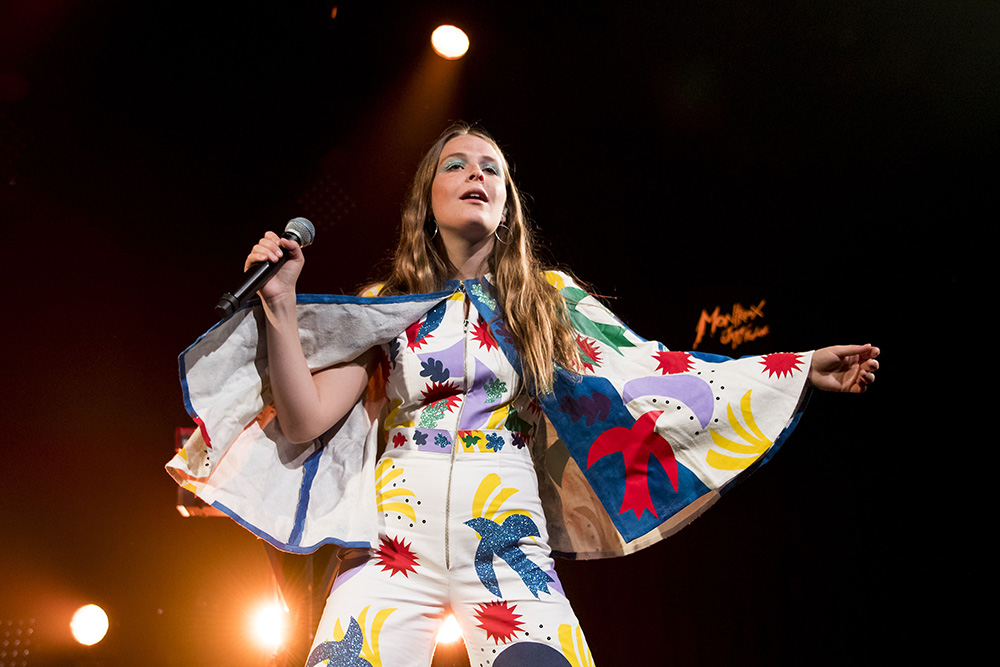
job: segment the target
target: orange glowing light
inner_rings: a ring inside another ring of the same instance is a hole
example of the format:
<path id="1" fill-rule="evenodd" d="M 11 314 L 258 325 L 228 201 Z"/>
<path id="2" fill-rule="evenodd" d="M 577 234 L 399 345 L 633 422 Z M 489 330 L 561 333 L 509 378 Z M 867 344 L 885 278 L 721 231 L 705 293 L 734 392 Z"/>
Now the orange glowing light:
<path id="1" fill-rule="evenodd" d="M 253 622 L 253 633 L 259 645 L 276 652 L 286 640 L 287 620 L 287 612 L 283 606 L 277 603 L 263 605 L 257 609 Z"/>
<path id="2" fill-rule="evenodd" d="M 103 639 L 109 629 L 109 620 L 107 614 L 98 606 L 90 603 L 78 609 L 74 614 L 70 623 L 71 634 L 81 644 L 89 646 L 97 643 Z"/>
<path id="3" fill-rule="evenodd" d="M 436 53 L 443 58 L 451 60 L 458 59 L 465 55 L 469 47 L 469 37 L 460 29 L 451 25 L 442 25 L 433 31 L 431 38 L 432 45 Z"/>
<path id="4" fill-rule="evenodd" d="M 439 628 L 436 638 L 436 644 L 451 644 L 463 639 L 462 631 L 454 615 L 450 613 L 444 620 Z"/>

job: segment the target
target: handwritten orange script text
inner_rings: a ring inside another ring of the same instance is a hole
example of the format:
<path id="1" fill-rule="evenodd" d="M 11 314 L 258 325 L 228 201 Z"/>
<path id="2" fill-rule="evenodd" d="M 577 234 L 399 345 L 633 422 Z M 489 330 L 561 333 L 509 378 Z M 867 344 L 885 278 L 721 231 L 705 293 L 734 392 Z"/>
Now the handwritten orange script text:
<path id="1" fill-rule="evenodd" d="M 717 305 L 711 314 L 706 310 L 702 311 L 696 330 L 696 338 L 693 345 L 693 349 L 697 349 L 707 333 L 712 338 L 718 337 L 719 342 L 735 349 L 742 344 L 766 336 L 770 333 L 768 325 L 759 322 L 764 316 L 763 310 L 766 300 L 762 300 L 755 306 L 744 307 L 741 303 L 735 303 L 729 313 L 722 313 Z"/>

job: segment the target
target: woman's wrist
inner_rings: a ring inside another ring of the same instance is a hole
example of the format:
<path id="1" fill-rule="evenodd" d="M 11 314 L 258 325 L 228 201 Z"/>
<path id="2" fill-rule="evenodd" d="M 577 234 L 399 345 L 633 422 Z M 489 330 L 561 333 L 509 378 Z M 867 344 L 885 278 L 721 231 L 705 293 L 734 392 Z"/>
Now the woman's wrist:
<path id="1" fill-rule="evenodd" d="M 297 328 L 296 293 L 294 291 L 261 299 L 268 322 L 277 327 L 288 324 L 294 324 Z"/>

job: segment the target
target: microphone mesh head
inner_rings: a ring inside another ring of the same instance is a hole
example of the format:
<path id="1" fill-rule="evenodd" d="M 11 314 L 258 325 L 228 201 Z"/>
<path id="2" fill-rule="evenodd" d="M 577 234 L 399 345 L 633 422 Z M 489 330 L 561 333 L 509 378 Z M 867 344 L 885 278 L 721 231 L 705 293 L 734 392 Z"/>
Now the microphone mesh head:
<path id="1" fill-rule="evenodd" d="M 285 228 L 285 233 L 293 233 L 300 238 L 299 246 L 304 247 L 310 245 L 313 241 L 315 237 L 315 227 L 308 219 L 301 217 L 296 217 L 289 221 Z"/>

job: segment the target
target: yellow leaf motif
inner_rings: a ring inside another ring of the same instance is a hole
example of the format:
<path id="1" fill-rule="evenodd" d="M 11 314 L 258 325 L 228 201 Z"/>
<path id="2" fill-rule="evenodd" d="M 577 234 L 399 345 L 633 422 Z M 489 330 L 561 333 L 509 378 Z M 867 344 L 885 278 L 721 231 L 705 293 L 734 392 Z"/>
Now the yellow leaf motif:
<path id="1" fill-rule="evenodd" d="M 558 635 L 562 650 L 564 655 L 573 667 L 596 667 L 589 648 L 584 637 L 580 626 L 572 626 L 568 624 L 561 624 L 558 629 Z"/>
<path id="2" fill-rule="evenodd" d="M 361 296 L 363 297 L 370 298 L 377 297 L 380 293 L 384 287 L 385 283 L 376 283 L 369 286 L 362 292 Z"/>
<path id="3" fill-rule="evenodd" d="M 366 635 L 360 657 L 368 661 L 374 667 L 384 667 L 380 657 L 379 644 L 379 637 L 381 629 L 386 620 L 396 609 L 392 608 L 388 608 L 377 611 L 370 632 L 370 643 Z M 362 611 L 358 618 L 358 623 L 362 628 L 366 628 L 366 616 L 370 607 L 365 607 Z"/>
<path id="4" fill-rule="evenodd" d="M 546 271 L 544 274 L 546 281 L 551 285 L 558 290 L 562 289 L 565 285 L 565 282 L 561 276 L 557 272 L 551 271 Z"/>
<path id="5" fill-rule="evenodd" d="M 736 456 L 721 453 L 713 449 L 709 450 L 706 461 L 710 466 L 719 470 L 737 471 L 746 469 L 770 447 L 774 442 L 765 437 L 754 420 L 751 409 L 751 391 L 746 391 L 740 402 L 740 409 L 746 428 L 740 423 L 734 412 L 731 403 L 727 408 L 728 421 L 734 432 L 748 444 L 744 444 L 728 439 L 711 429 L 711 439 L 716 446 Z"/>
<path id="6" fill-rule="evenodd" d="M 402 468 L 395 467 L 391 459 L 385 458 L 378 466 L 376 470 L 376 481 L 375 485 L 377 508 L 379 512 L 396 512 L 409 517 L 412 521 L 416 521 L 415 513 L 412 505 L 408 502 L 395 500 L 403 496 L 415 497 L 410 489 L 401 487 L 395 488 L 388 487 L 391 482 L 405 473 Z"/>
<path id="7" fill-rule="evenodd" d="M 365 607 L 357 617 L 357 621 L 362 630 L 363 644 L 360 657 L 367 661 L 374 667 L 386 667 L 381 660 L 379 646 L 379 638 L 382 627 L 387 619 L 396 609 L 392 608 L 382 609 L 376 613 L 370 632 L 367 632 L 367 614 L 371 605 Z M 340 619 L 338 619 L 333 630 L 333 640 L 339 642 L 343 640 L 346 633 L 341 626 Z"/>
<path id="8" fill-rule="evenodd" d="M 505 404 L 498 409 L 492 412 L 488 420 L 485 428 L 491 430 L 501 429 L 503 425 L 506 421 L 510 413 L 509 405 Z"/>
<path id="9" fill-rule="evenodd" d="M 507 517 L 514 514 L 520 514 L 530 517 L 531 513 L 526 510 L 510 510 L 497 513 L 504 502 L 519 490 L 514 488 L 502 488 L 493 496 L 494 492 L 500 487 L 501 479 L 497 473 L 492 473 L 483 478 L 474 495 L 472 507 L 472 516 L 489 519 L 500 525 Z M 492 500 L 486 505 L 492 495 Z"/>
<path id="10" fill-rule="evenodd" d="M 391 405 L 384 421 L 383 429 L 387 432 L 393 428 L 410 427 L 414 427 L 414 422 L 410 420 L 395 422 L 403 402 L 400 398 L 396 398 L 392 400 Z"/>

